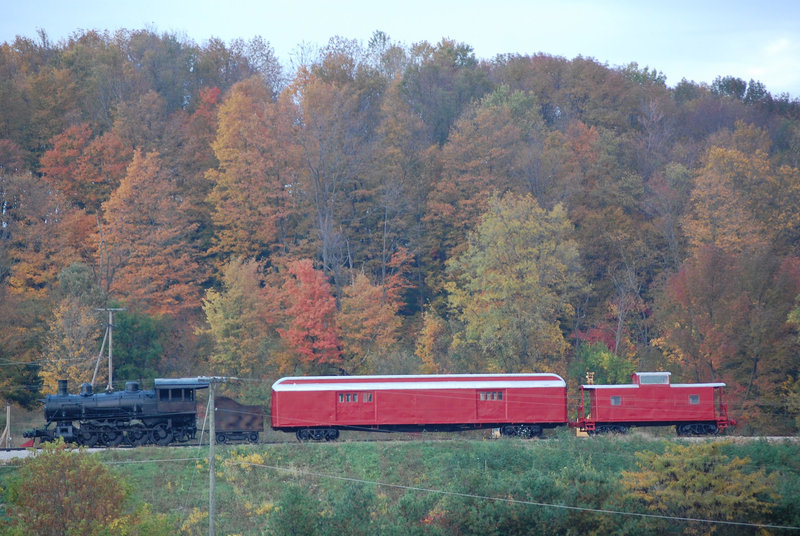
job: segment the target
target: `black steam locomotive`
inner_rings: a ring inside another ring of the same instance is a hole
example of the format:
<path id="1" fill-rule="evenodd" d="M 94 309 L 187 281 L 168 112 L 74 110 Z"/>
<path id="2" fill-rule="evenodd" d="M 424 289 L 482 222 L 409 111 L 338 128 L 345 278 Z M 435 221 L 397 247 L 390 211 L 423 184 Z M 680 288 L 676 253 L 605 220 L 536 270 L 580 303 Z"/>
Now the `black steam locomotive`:
<path id="1" fill-rule="evenodd" d="M 179 378 L 175 379 L 155 379 L 153 390 L 142 390 L 137 382 L 126 382 L 125 391 L 93 393 L 91 384 L 83 383 L 79 394 L 68 394 L 67 380 L 58 380 L 58 394 L 47 395 L 45 402 L 45 418 L 48 424 L 43 428 L 24 432 L 26 438 L 40 438 L 45 442 L 60 437 L 67 441 L 88 446 L 117 446 L 124 443 L 133 446 L 146 444 L 167 445 L 174 441 L 184 442 L 195 438 L 197 433 L 196 416 L 197 407 L 196 390 L 209 387 L 209 382 L 199 378 Z"/>

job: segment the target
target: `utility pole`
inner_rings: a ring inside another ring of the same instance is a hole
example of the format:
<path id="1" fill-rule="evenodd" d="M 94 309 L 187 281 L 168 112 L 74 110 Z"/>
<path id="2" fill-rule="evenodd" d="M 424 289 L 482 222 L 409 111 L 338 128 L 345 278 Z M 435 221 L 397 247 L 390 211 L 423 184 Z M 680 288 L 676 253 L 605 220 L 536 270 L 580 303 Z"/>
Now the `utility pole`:
<path id="1" fill-rule="evenodd" d="M 108 391 L 113 391 L 113 314 L 114 311 L 123 311 L 127 308 L 107 308 L 97 309 L 99 311 L 108 311 L 108 322 L 103 342 L 101 346 L 92 380 L 92 387 L 94 385 L 106 341 L 108 341 L 108 352 L 107 356 L 108 366 L 108 383 L 106 389 Z"/>
<path id="2" fill-rule="evenodd" d="M 212 381 L 209 385 L 209 412 L 210 424 L 209 447 L 209 536 L 215 536 L 215 511 L 216 507 L 215 500 L 215 444 L 216 440 L 215 433 L 215 393 L 216 383 Z"/>
<path id="3" fill-rule="evenodd" d="M 4 430 L 2 434 L 0 434 L 0 444 L 6 443 L 4 448 L 7 450 L 11 448 L 11 436 L 10 432 L 11 422 L 11 409 L 10 402 L 6 402 L 6 425 Z"/>
<path id="4" fill-rule="evenodd" d="M 202 377 L 201 379 L 209 382 L 209 396 L 207 412 L 209 415 L 209 514 L 209 536 L 216 536 L 215 525 L 216 502 L 215 499 L 215 445 L 216 441 L 215 420 L 215 392 L 217 384 L 226 382 L 228 378 L 222 377 Z"/>

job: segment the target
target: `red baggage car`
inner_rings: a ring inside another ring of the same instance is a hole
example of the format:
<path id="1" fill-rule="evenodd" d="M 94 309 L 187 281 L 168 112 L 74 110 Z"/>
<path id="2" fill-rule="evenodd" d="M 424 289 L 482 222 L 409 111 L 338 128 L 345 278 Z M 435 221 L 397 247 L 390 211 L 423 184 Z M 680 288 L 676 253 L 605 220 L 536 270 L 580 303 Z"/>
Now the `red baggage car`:
<path id="1" fill-rule="evenodd" d="M 670 384 L 670 372 L 637 372 L 632 375 L 633 384 L 619 385 L 582 385 L 577 424 L 581 430 L 591 433 L 617 432 L 624 433 L 632 426 L 652 426 L 675 425 L 678 435 L 692 435 L 715 434 L 736 423 L 728 417 L 726 404 L 724 400 L 725 383 Z M 588 409 L 584 406 L 588 400 Z"/>
<path id="2" fill-rule="evenodd" d="M 486 428 L 499 428 L 504 435 L 530 437 L 541 433 L 542 429 L 567 423 L 566 382 L 557 374 L 484 374 L 477 375 L 359 376 L 327 377 L 292 377 L 279 379 L 272 387 L 271 419 L 273 429 L 295 433 L 300 440 L 335 440 L 342 429 L 381 431 L 445 431 Z"/>

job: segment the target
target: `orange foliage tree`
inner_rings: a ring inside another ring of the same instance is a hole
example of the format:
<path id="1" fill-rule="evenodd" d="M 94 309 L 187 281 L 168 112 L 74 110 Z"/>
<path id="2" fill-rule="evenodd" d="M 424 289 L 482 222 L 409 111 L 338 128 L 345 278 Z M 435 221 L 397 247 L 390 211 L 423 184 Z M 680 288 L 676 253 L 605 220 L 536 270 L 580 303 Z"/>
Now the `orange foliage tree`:
<path id="1" fill-rule="evenodd" d="M 122 183 L 103 206 L 105 225 L 100 237 L 101 266 L 108 288 L 112 294 L 151 313 L 162 314 L 192 313 L 200 307 L 200 287 L 197 251 L 193 248 L 192 235 L 194 225 L 185 223 L 182 213 L 182 207 L 172 182 L 161 166 L 158 153 L 143 155 L 137 151 Z"/>
<path id="2" fill-rule="evenodd" d="M 289 263 L 288 269 L 290 276 L 283 286 L 284 296 L 287 304 L 285 310 L 288 328 L 277 330 L 287 345 L 299 358 L 300 363 L 314 370 L 326 370 L 331 366 L 339 366 L 342 361 L 341 339 L 336 321 L 337 309 L 331 286 L 322 272 L 315 269 L 310 258 Z"/>
<path id="3" fill-rule="evenodd" d="M 298 165 L 296 151 L 292 144 L 296 136 L 291 112 L 293 105 L 286 99 L 272 100 L 271 90 L 259 76 L 238 83 L 219 110 L 219 125 L 216 138 L 212 146 L 220 167 L 208 171 L 206 175 L 213 185 L 209 198 L 212 208 L 212 217 L 215 227 L 214 252 L 222 255 L 223 260 L 232 255 L 262 258 L 277 250 L 290 231 L 289 219 L 293 213 L 293 203 L 297 193 L 294 172 Z"/>

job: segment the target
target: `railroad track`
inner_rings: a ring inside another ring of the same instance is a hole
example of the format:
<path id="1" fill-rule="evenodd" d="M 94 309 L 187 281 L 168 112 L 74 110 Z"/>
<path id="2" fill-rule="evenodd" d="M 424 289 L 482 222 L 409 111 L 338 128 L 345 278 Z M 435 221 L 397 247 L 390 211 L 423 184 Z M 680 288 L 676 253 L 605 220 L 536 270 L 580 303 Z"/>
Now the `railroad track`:
<path id="1" fill-rule="evenodd" d="M 758 441 L 777 442 L 800 442 L 800 437 L 794 436 L 722 436 L 680 437 L 652 437 L 653 440 L 670 439 L 683 442 L 719 441 L 746 442 Z M 430 442 L 449 442 L 474 440 L 474 438 L 447 437 L 443 438 L 425 437 L 405 437 L 377 438 L 348 438 L 330 442 L 320 441 L 310 441 L 306 444 L 323 444 L 332 445 L 354 443 L 378 443 L 425 441 Z M 36 448 L 11 447 L 11 448 L 0 449 L 0 463 L 7 460 L 26 457 L 40 449 Z M 241 442 L 221 444 L 217 444 L 217 448 L 222 448 L 246 445 L 275 445 L 294 444 L 298 441 L 288 438 L 284 441 L 280 440 L 266 440 L 255 443 Z M 159 448 L 172 448 L 181 449 L 207 446 L 207 443 L 187 442 L 189 443 L 175 444 Z M 142 447 L 119 446 L 117 447 L 100 447 L 86 448 L 87 452 L 98 452 L 111 449 L 118 450 L 128 450 Z M 538 440 L 557 440 L 557 437 L 543 437 Z M 603 436 L 590 438 L 594 440 L 602 440 Z M 525 444 L 532 444 L 536 440 L 528 440 Z"/>

